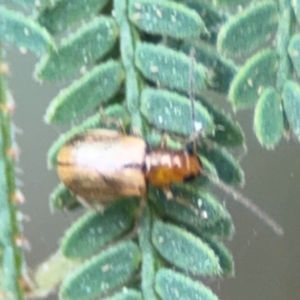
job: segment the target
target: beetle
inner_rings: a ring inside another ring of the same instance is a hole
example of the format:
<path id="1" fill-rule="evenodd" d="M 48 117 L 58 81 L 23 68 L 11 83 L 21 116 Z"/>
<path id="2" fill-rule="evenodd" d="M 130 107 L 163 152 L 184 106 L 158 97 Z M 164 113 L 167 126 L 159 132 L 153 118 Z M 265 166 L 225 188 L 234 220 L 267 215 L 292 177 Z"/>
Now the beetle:
<path id="1" fill-rule="evenodd" d="M 57 171 L 58 175 L 67 188 L 76 194 L 83 205 L 89 208 L 97 208 L 103 204 L 121 198 L 133 196 L 144 196 L 147 192 L 148 183 L 165 191 L 168 198 L 172 198 L 169 188 L 172 184 L 186 181 L 201 175 L 207 176 L 209 180 L 227 193 L 234 197 L 232 198 L 247 208 L 279 235 L 283 235 L 283 229 L 270 217 L 265 213 L 253 202 L 218 179 L 206 173 L 203 169 L 201 161 L 193 149 L 181 150 L 172 150 L 160 147 L 151 149 L 144 139 L 136 136 L 124 135 L 116 131 L 104 129 L 94 129 L 74 136 L 60 150 L 57 157 Z"/>
<path id="2" fill-rule="evenodd" d="M 150 149 L 146 141 L 141 138 L 136 136 L 124 135 L 114 130 L 102 129 L 93 129 L 77 135 L 68 141 L 60 150 L 57 157 L 57 171 L 58 175 L 67 188 L 82 198 L 81 201 L 91 204 L 99 202 L 104 203 L 123 197 L 138 196 L 146 195 L 148 182 L 155 187 L 161 188 L 167 191 L 172 183 L 185 181 L 200 175 L 202 165 L 197 155 L 191 150 L 171 150 L 164 148 L 158 148 Z"/>

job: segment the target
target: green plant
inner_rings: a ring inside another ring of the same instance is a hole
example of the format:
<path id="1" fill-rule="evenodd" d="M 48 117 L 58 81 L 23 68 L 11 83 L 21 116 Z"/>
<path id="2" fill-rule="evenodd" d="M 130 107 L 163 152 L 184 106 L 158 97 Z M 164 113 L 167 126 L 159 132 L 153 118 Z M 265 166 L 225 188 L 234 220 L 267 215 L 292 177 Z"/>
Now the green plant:
<path id="1" fill-rule="evenodd" d="M 55 167 L 57 152 L 66 141 L 76 134 L 91 128 L 106 126 L 97 110 L 102 106 L 106 115 L 121 120 L 126 129 L 141 132 L 150 144 L 156 145 L 164 131 L 175 141 L 180 137 L 188 137 L 194 132 L 190 115 L 189 87 L 191 60 L 189 53 L 191 48 L 195 49 L 197 62 L 195 66 L 196 124 L 200 124 L 204 134 L 197 146 L 207 173 L 231 186 L 244 183 L 243 172 L 226 147 L 242 146 L 244 141 L 240 126 L 209 99 L 215 92 L 227 94 L 236 109 L 256 105 L 254 121 L 256 134 L 263 147 L 272 148 L 278 143 L 285 129 L 291 128 L 298 137 L 299 93 L 297 84 L 292 81 L 292 66 L 289 61 L 289 53 L 297 74 L 297 35 L 291 39 L 292 9 L 289 1 L 264 1 L 248 7 L 239 15 L 231 5 L 249 1 L 217 1 L 218 5 L 213 7 L 208 1 L 124 1 L 72 1 L 59 0 L 55 1 L 40 1 L 35 22 L 25 16 L 1 7 L 0 33 L 4 39 L 43 55 L 35 71 L 39 79 L 51 81 L 79 77 L 50 102 L 45 118 L 48 123 L 69 124 L 77 119 L 87 119 L 61 136 L 49 150 L 48 164 Z M 197 280 L 199 276 L 229 275 L 233 273 L 233 259 L 221 240 L 232 235 L 234 230 L 230 214 L 208 191 L 208 180 L 202 178 L 191 184 L 172 187 L 174 195 L 191 201 L 191 208 L 175 201 L 168 201 L 163 193 L 153 189 L 149 190 L 147 205 L 140 218 L 140 231 L 131 235 L 140 201 L 123 200 L 107 208 L 103 214 L 87 213 L 72 226 L 63 238 L 60 251 L 48 262 L 52 268 L 45 274 L 40 268 L 35 275 L 39 285 L 36 294 L 44 294 L 62 280 L 60 295 L 63 299 L 90 299 L 107 296 L 111 299 L 173 299 L 175 292 L 193 299 L 197 296 L 207 299 L 218 299 L 215 295 Z M 73 195 L 60 184 L 51 197 L 52 210 L 73 209 L 78 208 Z M 277 49 L 266 44 L 266 37 L 272 37 L 277 30 Z M 225 57 L 237 58 L 244 63 L 240 66 Z M 65 36 L 55 45 L 52 37 Z M 97 234 L 97 228 L 105 229 L 106 235 Z M 278 20 L 278 11 L 285 14 L 286 18 Z M 26 4 L 34 10 L 33 1 Z M 298 5 L 293 9 L 297 17 Z M 245 55 L 253 55 L 244 62 Z"/>

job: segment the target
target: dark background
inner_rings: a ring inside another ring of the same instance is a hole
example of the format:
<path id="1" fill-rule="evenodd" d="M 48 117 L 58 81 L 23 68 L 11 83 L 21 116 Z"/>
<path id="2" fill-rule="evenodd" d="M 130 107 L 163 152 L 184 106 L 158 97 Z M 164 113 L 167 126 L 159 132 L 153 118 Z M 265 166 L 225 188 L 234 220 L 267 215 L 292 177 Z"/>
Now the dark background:
<path id="1" fill-rule="evenodd" d="M 268 299 L 277 300 L 286 300 L 299 299 L 300 289 L 299 275 L 300 271 L 300 199 L 299 195 L 300 187 L 300 145 L 292 140 L 288 142 L 283 140 L 275 151 L 267 151 L 261 148 L 253 134 L 252 125 L 253 109 L 245 112 L 239 112 L 236 116 L 245 131 L 248 149 L 248 154 L 242 159 L 242 165 L 246 174 L 246 185 L 242 192 L 254 201 L 284 227 L 285 233 L 284 237 L 278 237 L 273 232 L 254 216 L 240 205 L 229 200 L 226 204 L 232 214 L 236 227 L 236 235 L 228 244 L 235 258 L 236 274 L 234 278 L 211 279 L 212 290 L 223 300 L 235 299 L 252 300 Z M 48 103 L 58 92 L 59 85 L 38 83 L 31 79 L 36 59 L 32 54 L 23 55 L 12 47 L 7 47 L 5 60 L 9 63 L 11 71 L 8 77 L 8 83 L 16 103 L 14 122 L 23 132 L 17 139 L 21 152 L 19 167 L 24 173 L 18 176 L 24 185 L 21 189 L 25 195 L 26 203 L 19 209 L 25 214 L 29 216 L 31 221 L 24 224 L 24 234 L 31 244 L 31 251 L 26 253 L 27 260 L 29 267 L 33 268 L 55 252 L 65 229 L 78 217 L 73 213 L 51 215 L 48 203 L 49 195 L 58 182 L 55 172 L 47 170 L 46 161 L 47 150 L 55 139 L 63 132 L 62 128 L 46 125 L 43 118 Z M 221 200 L 232 198 L 221 191 Z M 48 299 L 57 299 L 56 294 Z"/>

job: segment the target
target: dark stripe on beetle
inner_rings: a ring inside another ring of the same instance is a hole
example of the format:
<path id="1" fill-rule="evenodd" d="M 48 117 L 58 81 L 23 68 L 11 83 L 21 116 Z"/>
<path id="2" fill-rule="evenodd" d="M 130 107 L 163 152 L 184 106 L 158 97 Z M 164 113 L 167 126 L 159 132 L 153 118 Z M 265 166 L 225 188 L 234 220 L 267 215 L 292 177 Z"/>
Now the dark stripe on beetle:
<path id="1" fill-rule="evenodd" d="M 79 143 L 88 142 L 99 142 L 106 141 L 104 142 L 115 141 L 117 138 L 117 136 L 113 136 L 113 137 L 106 136 L 102 137 L 98 135 L 87 135 L 83 133 L 70 139 L 67 143 L 67 145 L 75 145 Z"/>
<path id="2" fill-rule="evenodd" d="M 130 164 L 124 165 L 121 167 L 124 169 L 141 169 L 142 171 L 146 168 L 144 163 L 142 164 L 136 164 L 132 163 L 134 164 Z M 57 162 L 57 165 L 60 166 L 74 166 L 74 163 Z"/>
<path id="3" fill-rule="evenodd" d="M 145 168 L 145 164 L 144 163 L 142 164 L 137 164 L 131 163 L 133 164 L 124 165 L 123 168 L 134 169 L 139 169 L 143 170 Z"/>

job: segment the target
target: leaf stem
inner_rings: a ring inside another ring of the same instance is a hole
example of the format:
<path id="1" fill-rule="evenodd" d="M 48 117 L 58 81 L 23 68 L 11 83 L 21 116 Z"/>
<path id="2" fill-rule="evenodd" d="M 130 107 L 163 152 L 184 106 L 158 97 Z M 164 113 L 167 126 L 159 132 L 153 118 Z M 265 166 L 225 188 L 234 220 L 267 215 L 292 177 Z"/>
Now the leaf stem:
<path id="1" fill-rule="evenodd" d="M 133 28 L 131 28 L 130 24 L 127 17 L 127 0 L 114 0 L 114 11 L 116 20 L 120 28 L 120 46 L 121 58 L 123 65 L 125 69 L 126 77 L 125 87 L 126 91 L 126 99 L 127 107 L 131 116 L 132 122 L 132 129 L 137 133 L 142 133 L 142 121 L 140 113 L 140 96 L 138 79 L 138 75 L 136 72 L 134 64 L 134 45 L 135 43 L 133 33 Z"/>
<path id="2" fill-rule="evenodd" d="M 0 298 L 8 300 L 20 300 L 24 299 L 21 284 L 23 260 L 21 248 L 17 243 L 22 240 L 20 229 L 17 217 L 18 213 L 14 199 L 16 194 L 15 173 L 15 158 L 13 154 L 15 149 L 13 148 L 14 140 L 11 119 L 11 109 L 5 84 L 3 68 L 1 66 L 0 77 L 0 279 Z M 0 55 L 3 53 L 0 47 Z M 0 64 L 2 63 L 0 57 Z"/>

